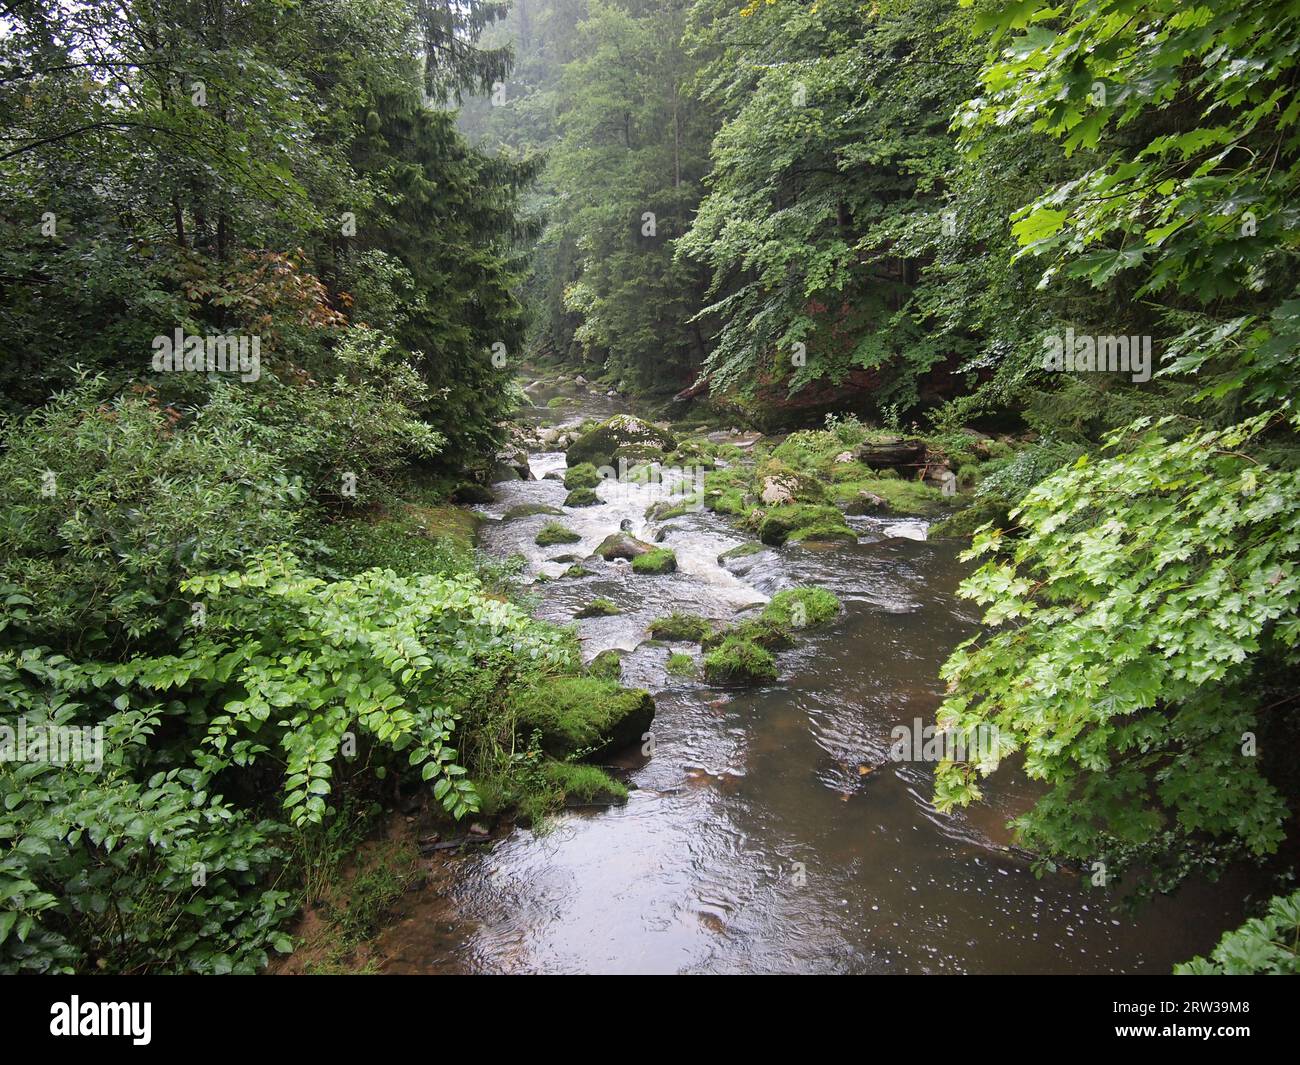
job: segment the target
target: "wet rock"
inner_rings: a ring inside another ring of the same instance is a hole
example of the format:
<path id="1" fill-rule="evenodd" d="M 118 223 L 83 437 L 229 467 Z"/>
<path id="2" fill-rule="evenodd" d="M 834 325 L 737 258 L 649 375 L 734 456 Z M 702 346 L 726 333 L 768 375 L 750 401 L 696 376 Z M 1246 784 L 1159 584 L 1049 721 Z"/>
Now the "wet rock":
<path id="1" fill-rule="evenodd" d="M 590 488 L 582 487 L 574 489 L 568 493 L 564 502 L 565 507 L 575 508 L 599 505 L 601 501 L 596 492 Z"/>
<path id="2" fill-rule="evenodd" d="M 617 681 L 621 679 L 622 661 L 625 651 L 617 648 L 609 648 L 598 653 L 587 668 L 591 676 Z"/>
<path id="3" fill-rule="evenodd" d="M 636 574 L 653 575 L 675 572 L 677 568 L 676 554 L 671 549 L 663 548 L 655 548 L 632 559 L 632 569 Z"/>
<path id="4" fill-rule="evenodd" d="M 786 505 L 795 502 L 798 486 L 778 476 L 765 477 L 762 483 L 760 497 L 761 502 L 768 506 Z"/>
<path id="5" fill-rule="evenodd" d="M 605 538 L 593 553 L 608 561 L 619 559 L 633 560 L 638 557 L 656 549 L 650 544 L 636 538 L 624 531 L 620 531 Z"/>
<path id="6" fill-rule="evenodd" d="M 580 751 L 589 751 L 592 758 L 641 742 L 655 717 L 654 699 L 645 690 L 625 689 L 613 681 L 588 676 L 548 678 L 517 694 L 512 701 L 522 733 L 534 731 L 540 735 L 542 749 L 554 757 L 562 758 Z"/>
<path id="7" fill-rule="evenodd" d="M 571 467 L 584 463 L 591 463 L 596 466 L 616 466 L 618 458 L 625 458 L 629 463 L 660 460 L 665 453 L 675 448 L 677 442 L 671 433 L 642 419 L 627 415 L 618 415 L 582 434 L 569 445 L 566 451 L 566 460 Z"/>
<path id="8" fill-rule="evenodd" d="M 524 479 L 516 467 L 508 463 L 498 462 L 492 467 L 488 479 L 491 484 Z"/>
<path id="9" fill-rule="evenodd" d="M 559 508 L 545 504 L 535 503 L 528 503 L 514 506 L 507 510 L 503 516 L 503 520 L 514 520 L 539 515 L 562 516 L 563 511 Z"/>
<path id="10" fill-rule="evenodd" d="M 495 501 L 495 495 L 488 487 L 474 482 L 465 482 L 458 486 L 453 492 L 451 496 L 452 501 L 458 504 L 468 505 L 477 504 L 487 504 Z"/>
<path id="11" fill-rule="evenodd" d="M 890 509 L 888 501 L 878 494 L 862 489 L 855 498 L 847 503 L 845 509 L 847 514 L 858 515 L 883 515 L 889 513 Z"/>

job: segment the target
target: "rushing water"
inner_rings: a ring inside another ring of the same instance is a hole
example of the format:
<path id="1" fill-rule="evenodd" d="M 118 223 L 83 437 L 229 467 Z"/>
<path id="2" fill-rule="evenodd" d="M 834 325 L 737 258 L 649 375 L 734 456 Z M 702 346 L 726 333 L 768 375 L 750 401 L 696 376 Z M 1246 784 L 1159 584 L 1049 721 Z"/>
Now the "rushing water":
<path id="1" fill-rule="evenodd" d="M 587 561 L 594 576 L 545 582 L 539 615 L 562 623 L 597 595 L 614 600 L 624 613 L 578 622 L 586 659 L 609 647 L 624 648 L 623 683 L 650 689 L 657 698 L 653 757 L 632 750 L 619 762 L 634 789 L 625 807 L 568 811 L 543 833 L 517 828 L 493 844 L 449 861 L 443 890 L 426 892 L 381 945 L 390 972 L 1168 972 L 1171 964 L 1207 950 L 1240 916 L 1238 891 L 1193 886 L 1128 916 L 1113 909 L 1111 893 L 1087 887 L 1076 872 L 1035 879 L 1026 857 L 1010 846 L 1005 822 L 1032 801 L 1033 791 L 1011 771 L 994 776 L 983 804 L 945 816 L 931 806 L 929 766 L 888 760 L 892 728 L 932 719 L 943 690 L 937 670 L 953 646 L 973 631 L 977 615 L 954 592 L 963 570 L 954 544 L 926 541 L 924 523 L 854 518 L 859 544 L 771 549 L 720 566 L 718 554 L 747 540 L 723 519 L 702 511 L 658 525 L 643 516 L 656 488 L 605 484 L 599 506 L 487 524 L 480 542 L 491 554 L 524 554 L 532 573 L 558 574 L 568 567 L 555 556 L 584 555 L 625 520 L 636 535 L 674 548 L 680 572 L 663 576 L 632 575 L 626 562 Z M 780 655 L 781 680 L 770 688 L 730 693 L 665 674 L 668 653 L 699 648 L 643 645 L 648 622 L 677 608 L 728 621 L 793 584 L 826 586 L 842 599 L 846 612 L 833 626 L 801 635 L 798 648 Z M 562 504 L 563 453 L 533 454 L 533 480 L 497 484 L 498 502 L 482 509 L 494 520 L 519 503 Z M 539 549 L 532 539 L 549 520 L 560 520 L 583 535 L 582 543 Z M 602 417 L 617 407 L 604 397 L 589 397 L 580 412 Z"/>

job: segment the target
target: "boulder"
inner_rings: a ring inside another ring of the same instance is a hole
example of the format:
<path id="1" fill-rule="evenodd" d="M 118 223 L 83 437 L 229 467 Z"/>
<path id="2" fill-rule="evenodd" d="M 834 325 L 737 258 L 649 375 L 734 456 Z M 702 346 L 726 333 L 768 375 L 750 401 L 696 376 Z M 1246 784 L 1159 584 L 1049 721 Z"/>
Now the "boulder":
<path id="1" fill-rule="evenodd" d="M 618 559 L 632 560 L 655 549 L 652 545 L 638 539 L 626 532 L 620 531 L 605 538 L 596 549 L 594 553 L 607 561 Z"/>
<path id="2" fill-rule="evenodd" d="M 521 735 L 538 732 L 545 753 L 562 758 L 580 751 L 590 752 L 586 757 L 594 757 L 639 743 L 649 729 L 655 714 L 655 702 L 647 691 L 621 688 L 615 681 L 588 676 L 548 678 L 519 693 L 513 700 Z"/>
<path id="3" fill-rule="evenodd" d="M 569 467 L 591 462 L 595 466 L 615 466 L 619 458 L 625 458 L 629 463 L 659 460 L 677 445 L 672 433 L 642 419 L 627 415 L 618 415 L 580 435 L 567 447 L 566 457 Z"/>

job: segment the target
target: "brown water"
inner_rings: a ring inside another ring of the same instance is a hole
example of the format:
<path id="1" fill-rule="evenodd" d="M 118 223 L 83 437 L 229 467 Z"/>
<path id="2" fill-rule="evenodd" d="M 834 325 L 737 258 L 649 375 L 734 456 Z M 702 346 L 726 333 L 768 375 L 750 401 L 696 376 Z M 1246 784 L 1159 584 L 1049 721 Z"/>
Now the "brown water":
<path id="1" fill-rule="evenodd" d="M 545 583 L 539 615 L 562 622 L 598 594 L 618 602 L 624 614 L 579 622 L 587 659 L 606 647 L 625 647 L 623 683 L 652 689 L 658 703 L 653 757 L 631 751 L 621 762 L 635 788 L 625 808 L 567 811 L 545 832 L 517 829 L 492 845 L 454 859 L 443 890 L 427 892 L 382 944 L 390 972 L 689 972 L 1160 972 L 1213 946 L 1222 930 L 1239 922 L 1241 888 L 1193 886 L 1129 915 L 1115 908 L 1116 890 L 1091 888 L 1077 873 L 1034 878 L 1026 856 L 1010 847 L 1006 821 L 1032 801 L 1032 790 L 1007 767 L 992 778 L 985 802 L 954 815 L 939 815 L 930 804 L 930 766 L 888 760 L 893 727 L 930 720 L 942 694 L 937 670 L 954 646 L 973 631 L 977 615 L 953 592 L 964 570 L 953 544 L 926 541 L 924 523 L 852 519 L 862 535 L 859 544 L 769 550 L 720 567 L 718 553 L 745 541 L 725 520 L 703 511 L 672 521 L 664 542 L 677 551 L 681 571 L 663 577 L 631 576 L 625 563 L 588 562 L 596 576 Z M 780 682 L 757 691 L 725 692 L 665 674 L 666 647 L 642 646 L 647 622 L 676 608 L 725 619 L 791 585 L 818 585 L 836 592 L 846 607 L 831 627 L 802 635 L 798 649 L 780 655 Z M 531 542 L 546 516 L 487 525 L 482 543 L 492 554 L 524 554 L 533 572 L 559 573 L 566 565 L 546 561 L 561 553 L 586 554 L 625 518 L 649 540 L 661 529 L 644 521 L 645 495 L 607 484 L 604 505 L 569 511 L 562 520 L 584 534 L 582 544 L 541 549 Z M 493 517 L 520 502 L 562 503 L 565 493 L 559 481 L 538 479 L 497 485 L 499 503 L 481 509 Z M 563 468 L 562 454 L 533 455 L 534 475 Z M 580 410 L 603 417 L 614 405 L 594 396 Z"/>

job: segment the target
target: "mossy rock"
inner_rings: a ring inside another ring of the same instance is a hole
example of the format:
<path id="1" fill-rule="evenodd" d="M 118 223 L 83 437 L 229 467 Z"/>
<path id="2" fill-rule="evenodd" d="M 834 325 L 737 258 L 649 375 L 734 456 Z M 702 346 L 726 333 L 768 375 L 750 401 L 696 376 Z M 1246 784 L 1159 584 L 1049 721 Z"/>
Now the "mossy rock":
<path id="1" fill-rule="evenodd" d="M 992 523 L 995 527 L 1004 528 L 1010 524 L 1009 512 L 1010 506 L 1005 499 L 994 497 L 985 497 L 976 501 L 931 526 L 928 533 L 930 539 L 940 539 L 970 538 L 979 527 L 987 523 Z"/>
<path id="2" fill-rule="evenodd" d="M 835 527 L 847 528 L 838 509 L 828 505 L 790 505 L 773 508 L 765 512 L 759 523 L 758 534 L 762 543 L 773 546 L 779 546 L 785 543 L 797 529 L 831 529 Z"/>
<path id="3" fill-rule="evenodd" d="M 571 468 L 585 462 L 597 466 L 614 466 L 618 458 L 622 457 L 629 462 L 660 460 L 665 452 L 675 450 L 676 442 L 672 434 L 634 416 L 618 415 L 585 432 L 572 442 L 566 452 L 566 461 Z"/>
<path id="4" fill-rule="evenodd" d="M 580 534 L 557 522 L 549 522 L 536 534 L 535 543 L 540 546 L 549 546 L 560 544 L 576 543 L 581 540 Z"/>
<path id="5" fill-rule="evenodd" d="M 639 555 L 632 560 L 632 569 L 634 573 L 646 575 L 666 574 L 677 571 L 677 563 L 675 552 L 666 548 L 654 548 L 649 551 Z"/>
<path id="6" fill-rule="evenodd" d="M 413 519 L 422 534 L 436 540 L 449 540 L 465 546 L 473 546 L 477 536 L 477 530 L 485 519 L 480 513 L 448 504 L 431 506 L 411 505 L 406 508 L 407 515 Z"/>
<path id="7" fill-rule="evenodd" d="M 567 757 L 579 752 L 595 756 L 640 742 L 652 723 L 655 711 L 654 699 L 645 690 L 622 688 L 617 682 L 590 676 L 548 678 L 517 694 L 513 701 L 520 734 L 539 733 L 543 750 L 555 757 Z"/>
<path id="8" fill-rule="evenodd" d="M 563 516 L 563 511 L 559 508 L 546 504 L 534 503 L 515 505 L 505 512 L 502 519 L 508 521 L 540 515 L 555 516 Z"/>
<path id="9" fill-rule="evenodd" d="M 765 684 L 776 680 L 778 676 L 775 659 L 771 652 L 751 640 L 735 635 L 729 635 L 716 647 L 705 655 L 703 661 L 704 678 L 708 683 L 728 686 Z"/>
<path id="10" fill-rule="evenodd" d="M 627 533 L 619 532 L 606 537 L 596 549 L 594 553 L 607 561 L 618 559 L 634 560 L 638 557 L 657 549 L 651 545 L 634 537 Z"/>
<path id="11" fill-rule="evenodd" d="M 488 504 L 495 502 L 495 494 L 486 486 L 473 482 L 464 482 L 455 488 L 451 495 L 452 502 L 463 505 Z"/>
<path id="12" fill-rule="evenodd" d="M 670 675 L 688 677 L 695 676 L 697 669 L 695 660 L 691 655 L 683 653 L 671 653 L 665 663 L 665 670 Z"/>
<path id="13" fill-rule="evenodd" d="M 581 578 L 593 575 L 592 571 L 587 569 L 579 563 L 575 563 L 568 567 L 561 576 L 565 578 Z"/>
<path id="14" fill-rule="evenodd" d="M 581 507 L 599 505 L 601 501 L 596 492 L 590 488 L 576 488 L 569 492 L 564 502 L 564 507 Z"/>
<path id="15" fill-rule="evenodd" d="M 923 516 L 935 513 L 942 508 L 945 498 L 938 488 L 917 480 L 883 475 L 884 473 L 865 478 L 857 478 L 835 485 L 832 496 L 852 513 L 886 514 L 904 516 Z"/>
<path id="16" fill-rule="evenodd" d="M 595 677 L 617 681 L 621 679 L 622 667 L 622 659 L 625 653 L 622 649 L 614 648 L 609 648 L 597 654 L 587 668 L 590 675 Z"/>
<path id="17" fill-rule="evenodd" d="M 693 504 L 671 500 L 663 500 L 653 504 L 646 509 L 645 514 L 646 519 L 650 521 L 665 521 L 684 516 L 691 511 Z"/>
<path id="18" fill-rule="evenodd" d="M 766 549 L 762 543 L 748 542 L 729 549 L 718 555 L 717 562 L 721 565 L 733 560 L 758 554 Z"/>
<path id="19" fill-rule="evenodd" d="M 736 626 L 707 635 L 701 641 L 702 649 L 709 651 L 717 648 L 731 638 L 751 642 L 769 651 L 787 650 L 796 645 L 790 627 L 782 625 L 771 619 L 760 616 L 743 622 Z"/>
<path id="20" fill-rule="evenodd" d="M 801 587 L 779 591 L 765 607 L 759 619 L 780 627 L 796 630 L 818 626 L 836 617 L 841 609 L 840 601 L 834 594 L 824 589 Z"/>
<path id="21" fill-rule="evenodd" d="M 647 629 L 652 638 L 672 641 L 701 642 L 713 632 L 713 624 L 707 619 L 697 615 L 675 612 L 665 617 L 653 620 Z"/>
<path id="22" fill-rule="evenodd" d="M 835 521 L 818 522 L 808 526 L 798 528 L 789 534 L 786 543 L 856 543 L 858 539 L 857 533 L 841 520 Z"/>
<path id="23" fill-rule="evenodd" d="M 559 555 L 550 558 L 548 561 L 559 564 L 570 564 L 583 561 L 581 556 L 570 553 Z"/>
<path id="24" fill-rule="evenodd" d="M 574 617 L 581 619 L 599 617 L 613 616 L 621 613 L 620 608 L 613 602 L 605 598 L 597 598 L 575 613 Z"/>
<path id="25" fill-rule="evenodd" d="M 583 463 L 566 470 L 564 474 L 564 484 L 566 488 L 571 490 L 582 489 L 593 489 L 601 483 L 602 479 L 595 466 L 590 463 Z"/>
<path id="26" fill-rule="evenodd" d="M 558 791 L 560 804 L 567 806 L 612 805 L 626 803 L 629 791 L 626 786 L 595 766 L 547 760 L 542 767 L 542 774 L 547 783 Z"/>

